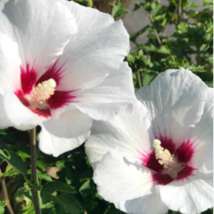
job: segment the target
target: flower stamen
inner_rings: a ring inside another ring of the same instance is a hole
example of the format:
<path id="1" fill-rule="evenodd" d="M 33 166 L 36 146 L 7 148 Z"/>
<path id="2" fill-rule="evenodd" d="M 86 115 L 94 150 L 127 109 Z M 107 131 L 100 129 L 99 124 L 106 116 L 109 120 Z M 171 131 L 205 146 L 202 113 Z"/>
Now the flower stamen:
<path id="1" fill-rule="evenodd" d="M 47 108 L 47 104 L 46 106 L 45 101 L 51 97 L 54 94 L 56 85 L 57 85 L 54 79 L 53 80 L 52 78 L 48 80 L 38 84 L 33 90 L 29 96 L 27 96 L 27 98 L 30 102 L 31 103 L 31 107 L 32 109 L 37 108 Z"/>
<path id="2" fill-rule="evenodd" d="M 178 162 L 175 156 L 171 154 L 169 150 L 168 149 L 164 149 L 161 145 L 161 141 L 157 139 L 156 138 L 153 142 L 153 146 L 155 149 L 155 156 L 158 161 L 164 168 L 163 173 L 167 173 L 171 175 L 174 179 L 175 178 L 177 177 L 177 173 L 186 165 Z"/>
<path id="3" fill-rule="evenodd" d="M 41 104 L 46 100 L 50 98 L 54 93 L 56 85 L 56 83 L 54 79 L 50 79 L 48 80 L 38 84 L 38 86 L 33 89 L 32 96 L 33 97 Z"/>

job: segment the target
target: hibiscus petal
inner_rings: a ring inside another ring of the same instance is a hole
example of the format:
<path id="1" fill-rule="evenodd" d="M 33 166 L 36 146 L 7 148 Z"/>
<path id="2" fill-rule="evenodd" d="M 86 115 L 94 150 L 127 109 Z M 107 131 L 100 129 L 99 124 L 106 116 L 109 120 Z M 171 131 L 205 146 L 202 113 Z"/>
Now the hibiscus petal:
<path id="1" fill-rule="evenodd" d="M 117 114 L 123 109 L 130 103 L 136 102 L 136 98 L 134 93 L 134 89 L 132 79 L 132 71 L 125 62 L 121 64 L 119 71 L 111 72 L 107 78 L 103 82 L 97 86 L 87 90 L 82 90 L 76 91 L 75 96 L 78 101 L 76 105 L 82 112 L 87 114 L 91 117 L 96 120 L 108 120 Z"/>
<path id="2" fill-rule="evenodd" d="M 97 166 L 95 169 L 94 176 L 93 178 L 98 187 L 98 193 L 106 200 L 110 202 L 114 203 L 117 208 L 127 213 L 142 214 L 161 214 L 165 213 L 168 209 L 161 200 L 160 197 L 153 188 L 154 184 L 151 180 L 151 172 L 145 168 L 134 163 L 129 162 L 126 158 L 121 155 L 121 152 L 117 151 L 115 151 L 106 154 L 101 162 Z"/>
<path id="3" fill-rule="evenodd" d="M 157 135 L 164 134 L 168 137 L 173 137 L 174 143 L 175 141 L 178 147 L 180 144 L 190 136 L 191 127 L 194 127 L 200 120 L 204 110 L 204 106 L 207 94 L 207 87 L 200 78 L 193 74 L 191 71 L 181 68 L 177 70 L 173 69 L 167 70 L 166 72 L 159 74 L 155 80 L 148 86 L 146 86 L 138 90 L 136 93 L 137 98 L 149 109 L 150 115 L 149 115 L 153 125 L 154 129 L 154 133 Z"/>
<path id="4" fill-rule="evenodd" d="M 0 76 L 1 74 L 0 83 L 0 92 L 3 93 L 4 89 L 4 87 L 10 88 L 15 91 L 16 89 L 20 87 L 20 81 L 19 74 L 20 76 L 20 71 L 19 67 L 21 63 L 21 59 L 19 58 L 18 49 L 18 45 L 11 40 L 7 35 L 0 33 Z"/>
<path id="5" fill-rule="evenodd" d="M 47 1 L 39 0 L 35 1 L 27 0 L 24 1 L 20 0 L 18 1 L 10 0 L 5 3 L 4 8 L 0 14 L 0 30 L 4 33 L 10 36 L 19 44 L 19 49 L 22 60 L 23 67 L 25 65 L 26 61 L 35 67 L 38 73 L 44 72 L 44 68 L 52 63 L 57 57 L 61 55 L 65 47 L 69 41 L 72 34 L 75 34 L 77 31 L 77 26 L 75 20 L 73 16 L 66 6 L 61 3 L 57 1 Z"/>
<path id="6" fill-rule="evenodd" d="M 137 162 L 142 163 L 142 158 L 145 151 L 149 152 L 152 146 L 150 143 L 154 137 L 151 132 L 150 125 L 151 125 L 150 121 L 146 117 L 147 112 L 141 103 L 137 103 L 134 107 L 130 106 L 120 114 L 111 120 L 106 122 L 94 122 L 92 130 L 92 135 L 86 143 L 86 152 L 93 167 L 95 167 L 97 163 L 101 161 L 103 157 L 106 153 L 115 149 L 116 148 L 125 153 L 128 157 L 133 159 Z"/>
<path id="7" fill-rule="evenodd" d="M 213 206 L 213 189 L 211 179 L 210 180 L 205 180 L 197 178 L 195 176 L 193 177 L 189 177 L 189 180 L 181 181 L 175 181 L 165 186 L 159 185 L 158 187 L 160 191 L 160 196 L 163 201 L 169 208 L 170 209 L 175 211 L 179 211 L 184 214 L 195 214 L 200 213 Z"/>
<path id="8" fill-rule="evenodd" d="M 0 92 L 0 129 L 8 128 L 8 127 L 12 126 L 12 124 L 8 117 L 7 116 L 6 112 L 5 112 L 3 100 L 3 96 Z"/>
<path id="9" fill-rule="evenodd" d="M 75 109 L 64 113 L 60 115 L 60 118 L 56 119 L 52 119 L 48 121 L 45 121 L 42 125 L 42 130 L 40 134 L 39 133 L 40 142 L 39 146 L 41 150 L 42 151 L 47 154 L 51 154 L 56 157 L 79 146 L 89 137 L 92 124 L 92 119 L 88 117 L 89 116 L 83 114 L 78 110 Z"/>
<path id="10" fill-rule="evenodd" d="M 47 119 L 43 117 L 41 117 L 31 111 L 22 104 L 18 98 L 14 93 L 10 91 L 6 91 L 4 95 L 4 108 L 8 118 L 12 122 L 14 127 L 20 130 L 24 130 L 23 131 L 31 129 L 35 127 L 41 123 L 43 121 Z"/>
<path id="11" fill-rule="evenodd" d="M 122 22 L 122 21 L 115 22 L 113 18 L 108 14 L 99 12 L 98 10 L 87 7 L 80 6 L 79 4 L 73 2 L 61 1 L 67 5 L 77 21 L 78 29 L 78 33 L 72 37 L 69 43 L 66 47 L 60 60 L 62 64 L 65 63 L 64 70 L 65 68 L 65 78 L 62 78 L 62 82 L 60 90 L 69 90 L 74 90 L 79 88 L 86 89 L 96 85 L 103 81 L 112 69 L 118 69 L 125 56 L 128 54 L 129 48 L 129 36 Z"/>
<path id="12" fill-rule="evenodd" d="M 208 95 L 205 104 L 204 113 L 201 119 L 201 120 L 192 131 L 191 136 L 196 139 L 195 144 L 197 145 L 195 151 L 192 162 L 193 166 L 193 167 L 198 168 L 199 171 L 206 174 L 212 172 L 213 172 L 213 88 L 209 88 L 208 91 Z"/>

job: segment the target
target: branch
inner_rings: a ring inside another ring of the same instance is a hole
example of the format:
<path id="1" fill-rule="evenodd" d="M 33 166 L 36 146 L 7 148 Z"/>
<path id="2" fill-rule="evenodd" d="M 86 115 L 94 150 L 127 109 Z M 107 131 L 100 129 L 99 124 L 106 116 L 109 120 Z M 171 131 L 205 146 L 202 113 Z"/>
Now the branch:
<path id="1" fill-rule="evenodd" d="M 182 0 L 179 0 L 178 11 L 178 24 L 180 24 L 182 17 L 182 12 L 183 14 L 182 7 Z"/>
<path id="2" fill-rule="evenodd" d="M 138 85 L 140 89 L 142 87 L 141 78 L 140 68 L 139 70 L 138 68 L 137 75 Z"/>
<path id="3" fill-rule="evenodd" d="M 113 5 L 109 4 L 110 8 L 109 9 L 109 13 L 113 18 L 113 13 L 116 2 L 116 0 L 114 0 L 112 4 Z"/>
<path id="4" fill-rule="evenodd" d="M 37 185 L 37 160 L 36 143 L 36 128 L 35 128 L 30 131 L 30 140 L 31 158 L 31 177 L 35 186 Z M 36 189 L 33 185 L 31 188 L 31 189 L 34 206 L 35 212 L 37 214 L 41 214 L 40 206 L 39 201 L 37 187 Z"/>
<path id="5" fill-rule="evenodd" d="M 2 189 L 3 190 L 4 200 L 6 201 L 6 205 L 10 214 L 15 214 L 10 203 L 9 197 L 8 194 L 7 187 L 5 181 L 4 177 L 3 179 L 2 176 L 2 172 L 0 168 L 0 177 Z"/>
<path id="6" fill-rule="evenodd" d="M 153 31 L 158 42 L 160 46 L 162 46 L 162 42 L 156 29 L 153 29 Z M 153 22 L 153 19 L 150 13 L 149 15 L 148 15 L 151 22 Z"/>

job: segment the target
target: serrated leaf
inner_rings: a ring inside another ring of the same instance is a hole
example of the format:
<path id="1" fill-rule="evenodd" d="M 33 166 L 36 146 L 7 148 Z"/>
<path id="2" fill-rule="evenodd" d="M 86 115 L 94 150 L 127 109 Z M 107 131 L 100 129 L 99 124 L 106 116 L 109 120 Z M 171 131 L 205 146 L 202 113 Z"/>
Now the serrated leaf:
<path id="1" fill-rule="evenodd" d="M 113 11 L 113 16 L 115 19 L 122 15 L 123 14 L 129 13 L 128 12 L 128 10 L 126 9 L 124 9 L 124 5 L 122 3 L 118 3 L 114 6 Z"/>

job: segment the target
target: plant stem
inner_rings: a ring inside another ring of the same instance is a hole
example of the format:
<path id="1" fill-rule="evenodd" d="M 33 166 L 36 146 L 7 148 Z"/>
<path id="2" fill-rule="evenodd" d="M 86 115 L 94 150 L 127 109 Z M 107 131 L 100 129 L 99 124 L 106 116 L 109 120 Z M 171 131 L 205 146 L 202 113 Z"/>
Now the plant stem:
<path id="1" fill-rule="evenodd" d="M 162 46 L 162 42 L 156 29 L 153 29 L 153 31 L 158 42 L 160 46 Z M 151 22 L 153 22 L 153 19 L 150 13 L 148 16 Z"/>
<path id="2" fill-rule="evenodd" d="M 137 74 L 138 85 L 140 89 L 142 87 L 141 78 L 140 69 L 138 69 Z"/>
<path id="3" fill-rule="evenodd" d="M 3 190 L 4 200 L 6 201 L 6 205 L 10 214 L 15 214 L 10 203 L 10 202 L 8 194 L 7 187 L 5 181 L 5 180 L 6 179 L 2 178 L 2 173 L 0 168 L 0 175 L 2 190 Z"/>
<path id="4" fill-rule="evenodd" d="M 113 13 L 116 2 L 116 0 L 115 0 L 112 2 L 112 6 L 110 3 L 110 8 L 109 13 L 113 18 Z"/>
<path id="5" fill-rule="evenodd" d="M 35 128 L 30 131 L 30 140 L 31 158 L 31 177 L 33 181 L 34 185 L 37 185 L 37 160 L 36 143 L 36 128 Z M 31 187 L 33 202 L 34 204 L 35 214 L 41 214 L 40 206 L 39 202 L 38 193 L 37 189 L 35 187 Z"/>
<path id="6" fill-rule="evenodd" d="M 201 58 L 200 47 L 199 45 L 197 48 L 197 65 L 200 65 Z"/>
<path id="7" fill-rule="evenodd" d="M 179 0 L 178 11 L 178 24 L 180 24 L 182 17 L 182 11 L 183 13 L 182 8 L 182 0 Z"/>

